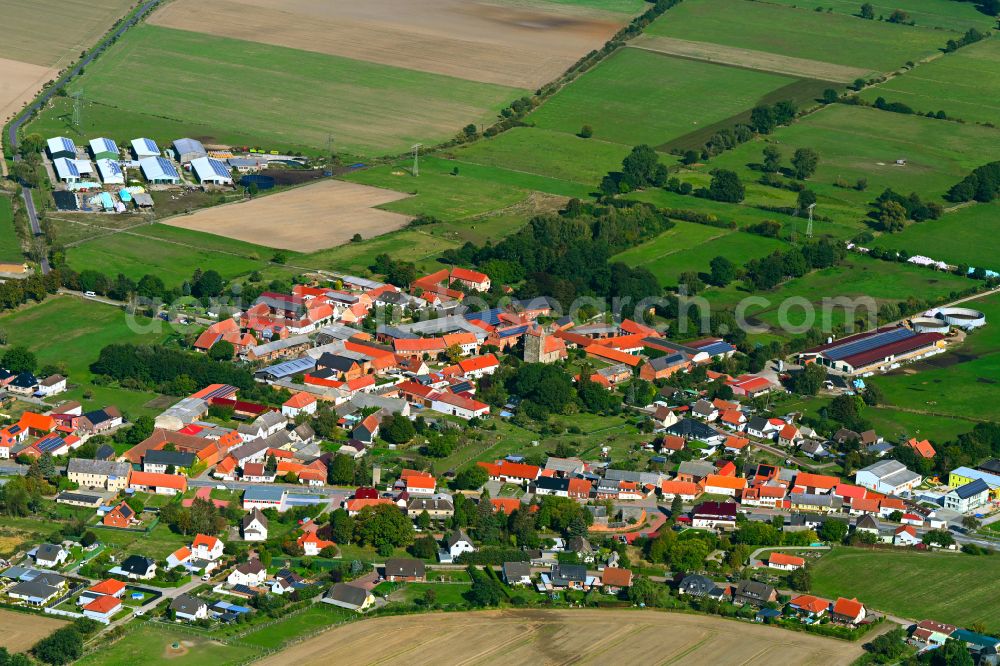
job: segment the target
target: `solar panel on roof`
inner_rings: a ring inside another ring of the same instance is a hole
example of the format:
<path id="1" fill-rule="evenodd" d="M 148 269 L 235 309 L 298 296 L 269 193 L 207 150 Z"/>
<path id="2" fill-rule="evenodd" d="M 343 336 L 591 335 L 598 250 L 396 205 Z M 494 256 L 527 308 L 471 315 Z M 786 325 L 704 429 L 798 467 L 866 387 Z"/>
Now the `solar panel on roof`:
<path id="1" fill-rule="evenodd" d="M 158 147 L 155 142 L 147 138 L 140 139 L 144 145 L 146 149 L 152 153 L 159 153 Z"/>
<path id="2" fill-rule="evenodd" d="M 174 178 L 179 178 L 179 174 L 174 166 L 170 161 L 163 157 L 158 157 L 156 159 L 157 163 L 164 175 Z"/>
<path id="3" fill-rule="evenodd" d="M 107 138 L 103 138 L 99 139 L 103 144 L 105 151 L 118 153 L 117 145 L 111 140 Z"/>
<path id="4" fill-rule="evenodd" d="M 79 170 L 76 164 L 73 160 L 69 160 L 65 158 L 61 158 L 55 161 L 57 165 L 62 165 L 63 167 L 62 171 L 65 171 L 68 176 L 75 177 L 79 177 L 80 175 Z"/>
<path id="5" fill-rule="evenodd" d="M 38 442 L 35 446 L 43 453 L 52 452 L 60 448 L 66 444 L 62 438 L 54 438 L 49 440 Z"/>
<path id="6" fill-rule="evenodd" d="M 63 146 L 64 150 L 71 151 L 75 152 L 76 148 L 74 143 L 69 139 L 65 137 L 59 137 L 60 140 Z"/>
<path id="7" fill-rule="evenodd" d="M 899 328 L 877 334 L 828 350 L 824 354 L 829 360 L 836 361 L 861 353 L 870 351 L 891 343 L 908 339 L 915 336 L 915 332 L 905 328 Z"/>
<path id="8" fill-rule="evenodd" d="M 524 325 L 509 329 L 499 332 L 499 337 L 504 338 L 522 334 L 527 331 L 528 327 L 527 325 Z"/>
<path id="9" fill-rule="evenodd" d="M 208 158 L 209 164 L 217 176 L 224 178 L 230 178 L 231 174 L 228 168 L 222 161 L 212 158 Z"/>

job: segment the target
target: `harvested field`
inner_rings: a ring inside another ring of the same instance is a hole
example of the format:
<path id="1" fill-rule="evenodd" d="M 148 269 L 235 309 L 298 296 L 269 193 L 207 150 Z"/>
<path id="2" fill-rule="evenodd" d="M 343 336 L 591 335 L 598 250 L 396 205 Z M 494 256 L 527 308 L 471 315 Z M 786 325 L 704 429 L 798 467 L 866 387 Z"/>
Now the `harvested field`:
<path id="1" fill-rule="evenodd" d="M 603 45 L 625 21 L 628 16 L 567 4 L 548 4 L 533 6 L 512 6 L 501 3 L 460 0 L 369 0 L 360 3 L 355 0 L 286 0 L 278 5 L 270 0 L 176 0 L 155 13 L 150 22 L 163 26 L 289 47 L 504 86 L 533 89 L 556 78 L 581 56 Z"/>
<path id="2" fill-rule="evenodd" d="M 4 27 L 3 39 L 0 39 L 0 56 L 43 66 L 61 68 L 79 56 L 80 52 L 93 46 L 112 26 L 118 18 L 123 17 L 134 4 L 134 0 L 3 0 L 2 4 Z M 0 73 L 6 73 L 1 63 Z"/>
<path id="3" fill-rule="evenodd" d="M 19 61 L 0 58 L 0 124 L 4 122 L 22 108 L 25 103 L 31 100 L 44 84 L 55 76 L 57 70 L 52 68 Z"/>
<path id="4" fill-rule="evenodd" d="M 665 54 L 799 77 L 837 82 L 850 82 L 867 74 L 869 70 L 754 50 L 727 46 L 717 44 L 644 34 L 631 41 L 631 46 Z"/>
<path id="5" fill-rule="evenodd" d="M 757 625 L 704 616 L 674 614 L 651 611 L 544 611 L 495 611 L 379 618 L 352 623 L 305 641 L 260 662 L 264 666 L 278 666 L 291 663 L 307 666 L 328 664 L 331 647 L 351 656 L 354 663 L 385 663 L 405 660 L 408 664 L 437 664 L 445 653 L 450 663 L 479 664 L 502 662 L 514 664 L 541 664 L 628 663 L 655 659 L 657 663 L 712 664 L 849 664 L 862 653 L 860 645 Z"/>
<path id="6" fill-rule="evenodd" d="M 408 222 L 409 216 L 376 209 L 380 205 L 406 198 L 407 194 L 341 181 L 330 180 L 242 203 L 230 204 L 201 210 L 191 215 L 170 218 L 163 221 L 171 226 L 199 231 L 282 249 L 298 251 L 315 251 L 349 242 L 357 232 L 367 239 L 400 228 Z"/>
<path id="7" fill-rule="evenodd" d="M 0 635 L 0 647 L 6 648 L 11 653 L 26 651 L 38 641 L 68 623 L 64 621 L 35 614 L 29 615 L 10 610 L 0 609 L 0 627 L 4 628 Z"/>

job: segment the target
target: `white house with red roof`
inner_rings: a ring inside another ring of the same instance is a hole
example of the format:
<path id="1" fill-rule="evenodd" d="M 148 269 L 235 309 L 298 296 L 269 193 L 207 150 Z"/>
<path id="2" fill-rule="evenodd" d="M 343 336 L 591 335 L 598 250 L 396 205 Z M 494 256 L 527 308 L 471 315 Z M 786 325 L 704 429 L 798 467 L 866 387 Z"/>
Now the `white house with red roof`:
<path id="1" fill-rule="evenodd" d="M 487 415 L 490 410 L 489 405 L 476 400 L 470 397 L 445 391 L 434 394 L 431 400 L 431 409 L 443 413 L 457 416 L 466 420 Z"/>
<path id="2" fill-rule="evenodd" d="M 541 468 L 537 466 L 520 463 L 516 463 L 504 460 L 493 463 L 478 462 L 477 464 L 486 469 L 491 480 L 522 484 L 526 484 L 537 479 L 541 472 Z"/>
<path id="3" fill-rule="evenodd" d="M 223 553 L 224 545 L 222 541 L 216 537 L 202 534 L 197 534 L 192 544 L 191 549 L 192 553 L 195 558 L 214 561 L 222 557 Z"/>
<path id="4" fill-rule="evenodd" d="M 491 281 L 488 275 L 480 272 L 455 266 L 450 272 L 448 278 L 449 285 L 457 282 L 466 288 L 482 292 L 488 291 L 491 287 Z"/>
<path id="5" fill-rule="evenodd" d="M 920 543 L 921 539 L 917 535 L 915 528 L 911 525 L 902 525 L 894 530 L 893 541 L 893 546 L 913 546 Z"/>
<path id="6" fill-rule="evenodd" d="M 316 396 L 306 392 L 298 392 L 282 404 L 282 414 L 291 419 L 295 418 L 300 414 L 315 414 L 318 403 Z"/>

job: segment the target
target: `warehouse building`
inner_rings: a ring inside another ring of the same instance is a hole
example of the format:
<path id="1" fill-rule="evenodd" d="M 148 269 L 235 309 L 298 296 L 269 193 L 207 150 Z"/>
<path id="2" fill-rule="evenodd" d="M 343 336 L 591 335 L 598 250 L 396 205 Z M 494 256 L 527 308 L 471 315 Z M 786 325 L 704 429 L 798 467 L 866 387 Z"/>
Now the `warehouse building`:
<path id="1" fill-rule="evenodd" d="M 101 137 L 94 139 L 89 142 L 91 154 L 94 160 L 116 160 L 120 159 L 119 149 L 114 141 L 110 139 Z"/>
<path id="2" fill-rule="evenodd" d="M 139 161 L 140 167 L 147 181 L 154 184 L 178 184 L 182 181 L 176 168 L 170 161 L 163 157 L 149 157 Z"/>
<path id="3" fill-rule="evenodd" d="M 944 348 L 944 335 L 936 332 L 928 333 L 918 333 L 905 327 L 883 327 L 872 331 L 850 336 L 798 353 L 799 360 L 805 362 L 816 362 L 833 370 L 849 375 L 857 375 L 882 370 L 899 363 L 917 358 Z"/>
<path id="4" fill-rule="evenodd" d="M 75 160 L 60 157 L 53 160 L 53 165 L 58 179 L 67 183 L 78 183 L 81 179 L 81 175 L 79 171 Z"/>
<path id="5" fill-rule="evenodd" d="M 189 163 L 196 159 L 207 157 L 207 152 L 202 143 L 194 139 L 186 138 L 174 140 L 173 144 L 177 157 L 177 161 L 183 164 Z"/>
<path id="6" fill-rule="evenodd" d="M 75 159 L 77 155 L 77 149 L 74 143 L 71 139 L 64 137 L 55 137 L 47 140 L 47 147 L 50 159 L 55 160 L 59 158 Z"/>
<path id="7" fill-rule="evenodd" d="M 96 163 L 102 182 L 107 185 L 123 185 L 125 182 L 124 172 L 118 162 L 110 159 L 98 159 Z"/>
<path id="8" fill-rule="evenodd" d="M 214 158 L 206 157 L 201 157 L 191 161 L 192 170 L 198 181 L 203 184 L 228 185 L 232 185 L 233 181 L 231 173 L 226 164 L 222 161 Z"/>
<path id="9" fill-rule="evenodd" d="M 138 138 L 131 141 L 132 151 L 136 159 L 139 160 L 150 157 L 156 157 L 160 156 L 160 152 L 158 146 L 152 139 L 146 138 Z"/>

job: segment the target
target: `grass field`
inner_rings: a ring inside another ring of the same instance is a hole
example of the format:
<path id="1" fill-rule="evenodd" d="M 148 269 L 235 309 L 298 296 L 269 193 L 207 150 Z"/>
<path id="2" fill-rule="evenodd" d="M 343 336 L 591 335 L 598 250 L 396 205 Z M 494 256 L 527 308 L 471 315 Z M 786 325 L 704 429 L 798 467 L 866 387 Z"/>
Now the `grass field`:
<path id="1" fill-rule="evenodd" d="M 90 364 L 97 359 L 101 348 L 111 343 L 152 343 L 163 339 L 170 333 L 162 322 L 138 319 L 137 323 L 142 327 L 155 326 L 158 330 L 131 330 L 125 313 L 120 309 L 70 296 L 56 296 L 38 304 L 33 304 L 0 316 L 0 327 L 8 333 L 8 346 L 24 345 L 36 354 L 40 365 L 53 364 L 64 364 L 68 372 L 69 384 L 78 386 L 56 398 L 82 401 L 86 409 L 115 405 L 133 418 L 141 414 L 158 414 L 144 407 L 156 394 L 91 385 Z M 85 392 L 91 394 L 90 398 L 83 397 Z"/>
<path id="2" fill-rule="evenodd" d="M 443 654 L 453 663 L 598 663 L 612 660 L 616 663 L 641 663 L 653 658 L 662 663 L 719 664 L 758 663 L 797 663 L 848 664 L 861 654 L 861 646 L 853 643 L 706 616 L 645 611 L 581 610 L 507 610 L 470 613 L 431 614 L 364 620 L 322 634 L 259 662 L 264 666 L 275 666 L 293 663 L 303 666 L 327 665 L 331 648 L 350 655 L 355 663 L 384 663 L 405 652 L 407 663 L 418 665 L 440 663 Z"/>
<path id="3" fill-rule="evenodd" d="M 907 368 L 908 372 L 899 372 L 879 379 L 878 383 L 885 395 L 885 402 L 892 406 L 928 412 L 935 414 L 960 416 L 980 420 L 1000 421 L 1000 403 L 996 400 L 998 383 L 1000 376 L 1000 294 L 972 301 L 965 305 L 982 311 L 987 315 L 987 326 L 970 334 L 964 343 L 954 351 Z"/>
<path id="4" fill-rule="evenodd" d="M 794 78 L 672 57 L 643 50 L 630 48 L 621 50 L 564 88 L 529 116 L 529 120 L 542 128 L 575 135 L 585 123 L 592 126 L 595 138 L 630 146 L 643 143 L 659 145 L 709 124 L 726 119 L 750 108 L 771 92 L 794 83 Z M 672 14 L 679 6 L 667 12 Z"/>
<path id="5" fill-rule="evenodd" d="M 102 134 L 124 142 L 138 131 L 157 140 L 168 139 L 161 132 L 185 129 L 185 134 L 216 142 L 310 150 L 314 152 L 334 135 L 337 149 L 363 155 L 403 152 L 415 141 L 434 142 L 449 138 L 465 124 L 488 122 L 502 106 L 525 91 L 292 49 L 224 38 L 209 38 L 201 34 L 142 24 L 129 32 L 70 86 L 71 91 L 85 87 L 87 100 L 109 106 L 87 105 L 83 130 L 84 135 Z M 66 131 L 64 118 L 52 117 L 59 109 L 45 112 L 29 131 Z M 133 115 L 120 123 L 118 108 L 127 108 Z M 160 118 L 174 119 L 182 124 L 162 125 Z"/>
<path id="6" fill-rule="evenodd" d="M 318 603 L 311 606 L 302 612 L 286 618 L 270 626 L 248 633 L 241 637 L 241 641 L 267 649 L 277 649 L 294 639 L 356 616 L 350 611 L 332 606 L 328 604 Z"/>
<path id="7" fill-rule="evenodd" d="M 561 132 L 534 128 L 523 128 L 519 127 L 454 151 L 455 160 L 545 176 L 581 184 L 594 189 L 608 171 L 620 169 L 622 160 L 630 149 L 619 144 L 593 138 L 584 139 Z"/>
<path id="8" fill-rule="evenodd" d="M 168 286 L 176 286 L 190 279 L 195 269 L 214 269 L 227 279 L 261 268 L 274 255 L 274 250 L 195 231 L 159 224 L 155 224 L 130 231 L 99 237 L 92 241 L 66 248 L 67 263 L 76 270 L 93 269 L 112 276 L 122 273 L 136 281 L 146 274 L 158 275 Z"/>
<path id="9" fill-rule="evenodd" d="M 861 225 L 869 203 L 888 186 L 905 195 L 916 190 L 922 198 L 935 200 L 976 167 L 1000 151 L 1000 132 L 989 128 L 879 111 L 875 109 L 837 104 L 829 106 L 777 131 L 766 140 L 750 141 L 712 159 L 701 169 L 703 173 L 718 168 L 735 170 L 746 183 L 755 183 L 762 173 L 754 168 L 761 163 L 763 149 L 768 142 L 781 150 L 783 167 L 788 167 L 793 154 L 797 148 L 812 148 L 821 155 L 817 172 L 805 182 L 820 198 L 817 215 L 832 215 L 839 223 Z M 754 185 L 758 192 L 767 191 L 785 199 L 783 205 L 795 205 L 793 192 Z M 835 187 L 838 177 L 852 185 L 860 178 L 867 178 L 868 184 L 866 191 Z M 906 166 L 896 166 L 896 159 L 906 159 Z M 825 223 L 816 223 L 821 233 Z M 753 195 L 748 186 L 748 199 Z"/>
<path id="10" fill-rule="evenodd" d="M 764 256 L 785 245 L 781 241 L 725 229 L 676 220 L 676 226 L 649 241 L 616 255 L 613 260 L 623 262 L 632 267 L 643 266 L 652 272 L 663 286 L 674 286 L 680 274 L 688 271 L 707 272 L 712 258 L 723 255 L 739 265 L 753 258 Z"/>
<path id="11" fill-rule="evenodd" d="M 921 113 L 943 111 L 950 117 L 972 122 L 1000 124 L 1000 77 L 995 76 L 1000 67 L 1000 40 L 993 38 L 955 51 L 862 93 L 862 98 L 872 101 L 881 96 L 892 102 L 902 102 Z"/>
<path id="12" fill-rule="evenodd" d="M 23 253 L 20 241 L 16 233 L 13 220 L 13 211 L 11 198 L 5 194 L 0 194 L 0 262 L 18 262 L 23 260 Z"/>
<path id="13" fill-rule="evenodd" d="M 873 608 L 914 620 L 931 619 L 964 627 L 980 622 L 985 624 L 987 633 L 997 633 L 1000 629 L 1000 617 L 995 612 L 995 599 L 1000 590 L 1000 557 L 978 557 L 952 553 L 928 553 L 881 550 L 875 551 L 837 547 L 812 566 L 812 591 L 824 596 L 856 597 Z"/>
<path id="14" fill-rule="evenodd" d="M 905 300 L 916 293 L 926 299 L 947 296 L 972 285 L 969 279 L 906 264 L 884 262 L 857 255 L 850 255 L 845 264 L 821 270 L 784 282 L 773 291 L 750 294 L 735 283 L 723 289 L 706 290 L 702 295 L 716 306 L 734 307 L 744 298 L 751 296 L 766 298 L 767 305 L 752 304 L 746 311 L 747 317 L 780 329 L 779 310 L 782 304 L 792 298 L 807 301 L 815 306 L 815 324 L 827 329 L 821 307 L 824 298 L 851 297 L 872 299 L 874 308 L 883 302 Z M 787 316 L 788 322 L 792 327 L 801 325 L 806 319 L 802 309 L 796 306 L 789 309 Z M 838 307 L 831 310 L 829 320 L 834 325 L 843 322 L 846 309 Z M 866 317 L 868 311 L 862 302 L 853 317 Z"/>
<path id="15" fill-rule="evenodd" d="M 950 35 L 929 29 L 862 20 L 836 13 L 814 12 L 812 6 L 799 8 L 742 0 L 694 0 L 683 2 L 653 23 L 647 30 L 650 34 L 706 42 L 879 71 L 895 70 L 909 61 L 928 56 L 944 45 Z"/>
<path id="16" fill-rule="evenodd" d="M 884 234 L 871 244 L 886 248 L 904 250 L 912 255 L 921 254 L 956 265 L 961 264 L 993 270 L 1000 272 L 1000 260 L 994 248 L 996 240 L 1000 235 L 1000 203 L 978 204 L 947 213 L 939 219 L 917 224 L 911 224 L 901 232 L 893 234 Z"/>
<path id="17" fill-rule="evenodd" d="M 140 626 L 113 644 L 83 658 L 76 663 L 82 666 L 133 666 L 138 654 L 142 654 L 142 663 L 148 666 L 227 666 L 244 663 L 261 652 L 249 646 L 237 644 L 226 644 L 203 637 L 195 633 L 158 625 L 145 624 Z M 174 649 L 173 644 L 178 644 L 178 648 Z"/>
<path id="18" fill-rule="evenodd" d="M 918 26 L 935 27 L 962 32 L 974 26 L 984 31 L 992 27 L 994 22 L 986 15 L 978 11 L 973 3 L 955 3 L 950 0 L 906 0 L 905 4 L 882 0 L 876 0 L 870 3 L 873 7 L 876 17 L 887 17 L 896 9 L 903 9 Z M 826 0 L 822 6 L 831 9 L 836 13 L 857 16 L 861 5 L 853 0 Z M 766 0 L 771 3 L 786 5 L 802 5 L 801 0 Z"/>

